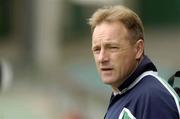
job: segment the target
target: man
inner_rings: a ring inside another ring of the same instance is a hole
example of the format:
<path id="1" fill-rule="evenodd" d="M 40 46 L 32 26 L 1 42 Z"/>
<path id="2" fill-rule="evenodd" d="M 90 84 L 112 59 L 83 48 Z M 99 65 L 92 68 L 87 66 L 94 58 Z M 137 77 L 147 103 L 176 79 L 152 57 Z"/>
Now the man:
<path id="1" fill-rule="evenodd" d="M 157 75 L 157 71 L 155 65 L 151 61 L 144 53 L 144 31 L 143 25 L 138 15 L 131 10 L 125 7 L 121 6 L 113 6 L 99 9 L 93 14 L 89 21 L 89 23 L 92 29 L 92 51 L 94 56 L 98 71 L 102 80 L 106 84 L 111 85 L 113 91 L 108 108 L 106 114 L 104 118 L 107 119 L 180 119 L 180 113 L 179 100 L 177 95 L 173 89 L 163 80 Z"/>

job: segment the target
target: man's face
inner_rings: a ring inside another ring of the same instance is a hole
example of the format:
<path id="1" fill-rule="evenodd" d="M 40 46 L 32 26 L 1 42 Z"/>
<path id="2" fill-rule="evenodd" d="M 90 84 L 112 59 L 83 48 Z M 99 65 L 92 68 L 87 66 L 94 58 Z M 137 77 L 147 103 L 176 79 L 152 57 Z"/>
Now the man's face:
<path id="1" fill-rule="evenodd" d="M 128 31 L 122 23 L 118 22 L 110 22 L 112 23 L 106 22 L 102 22 L 102 23 L 96 26 L 93 32 L 92 39 L 92 49 L 96 64 L 98 71 L 103 82 L 110 85 L 114 87 L 117 87 L 123 83 L 126 79 L 133 71 L 136 68 L 137 64 L 137 58 L 136 53 L 137 55 L 137 49 L 136 44 L 129 43 L 131 39 L 132 40 Z"/>

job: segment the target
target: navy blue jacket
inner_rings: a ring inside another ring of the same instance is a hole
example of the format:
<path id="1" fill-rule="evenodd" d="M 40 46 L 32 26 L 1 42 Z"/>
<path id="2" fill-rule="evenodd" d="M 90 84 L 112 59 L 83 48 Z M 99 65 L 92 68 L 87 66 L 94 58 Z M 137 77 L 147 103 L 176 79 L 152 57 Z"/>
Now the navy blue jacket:
<path id="1" fill-rule="evenodd" d="M 116 95 L 112 94 L 108 108 L 105 117 L 105 119 L 180 119 L 179 102 L 179 98 L 173 89 L 168 85 L 166 81 L 160 78 L 157 74 L 157 70 L 154 64 L 145 56 L 138 66 L 137 68 L 132 75 L 130 75 L 128 79 L 120 86 L 119 87 L 119 93 Z"/>

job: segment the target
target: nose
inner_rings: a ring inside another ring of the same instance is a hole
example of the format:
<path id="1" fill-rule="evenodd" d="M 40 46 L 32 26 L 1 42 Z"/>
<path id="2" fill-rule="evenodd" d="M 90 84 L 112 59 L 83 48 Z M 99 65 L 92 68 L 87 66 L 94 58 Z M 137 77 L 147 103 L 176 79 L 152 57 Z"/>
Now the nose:
<path id="1" fill-rule="evenodd" d="M 104 63 L 109 61 L 109 57 L 107 51 L 105 49 L 101 49 L 100 53 L 99 54 L 98 59 L 99 63 Z"/>

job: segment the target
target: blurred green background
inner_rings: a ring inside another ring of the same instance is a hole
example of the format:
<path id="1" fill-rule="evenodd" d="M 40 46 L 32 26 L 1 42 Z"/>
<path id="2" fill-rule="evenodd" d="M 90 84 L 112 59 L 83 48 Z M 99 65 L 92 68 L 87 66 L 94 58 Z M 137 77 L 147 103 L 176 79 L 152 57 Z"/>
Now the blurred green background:
<path id="1" fill-rule="evenodd" d="M 114 5 L 121 4 L 127 6 L 137 12 L 143 21 L 145 28 L 145 52 L 157 66 L 159 73 L 163 78 L 168 79 L 176 70 L 180 70 L 180 57 L 179 53 L 180 45 L 180 0 L 165 0 L 161 1 L 155 0 L 73 0 L 0 0 L 0 55 L 3 73 L 2 74 L 0 101 L 0 118 L 5 119 L 65 119 L 65 116 L 74 113 L 81 115 L 83 119 L 99 119 L 103 117 L 106 110 L 111 92 L 111 88 L 103 84 L 98 76 L 91 51 L 91 32 L 89 27 L 87 24 L 88 19 L 97 8 L 106 5 Z"/>

